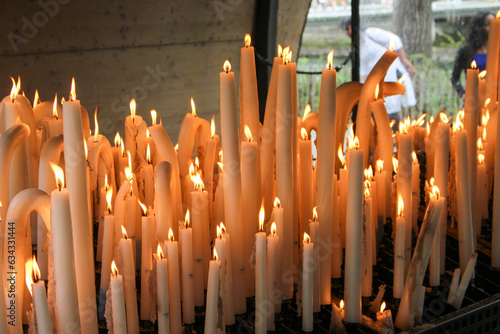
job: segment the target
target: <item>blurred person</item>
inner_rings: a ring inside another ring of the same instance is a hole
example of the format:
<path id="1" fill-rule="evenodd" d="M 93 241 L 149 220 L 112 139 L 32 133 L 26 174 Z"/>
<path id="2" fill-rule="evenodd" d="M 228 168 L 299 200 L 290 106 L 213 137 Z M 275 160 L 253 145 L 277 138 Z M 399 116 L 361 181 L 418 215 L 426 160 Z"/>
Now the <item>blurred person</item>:
<path id="1" fill-rule="evenodd" d="M 456 53 L 453 69 L 451 76 L 451 82 L 457 93 L 463 99 L 466 91 L 461 83 L 461 74 L 471 67 L 471 64 L 474 59 L 480 72 L 486 69 L 487 46 L 490 26 L 490 20 L 494 18 L 493 14 L 489 12 L 479 12 L 472 18 L 467 30 L 466 42 L 460 46 Z"/>

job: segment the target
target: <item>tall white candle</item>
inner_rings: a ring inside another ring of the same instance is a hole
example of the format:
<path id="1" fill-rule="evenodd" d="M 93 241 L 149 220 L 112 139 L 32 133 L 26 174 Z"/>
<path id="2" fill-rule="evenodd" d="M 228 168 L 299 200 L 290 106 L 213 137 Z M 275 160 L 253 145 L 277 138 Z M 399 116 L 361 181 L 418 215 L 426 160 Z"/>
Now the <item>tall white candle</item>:
<path id="1" fill-rule="evenodd" d="M 319 287 L 320 289 L 319 256 L 319 224 L 317 220 L 317 213 L 316 206 L 313 210 L 313 217 L 309 224 L 309 233 L 311 240 L 312 244 L 314 245 L 313 250 L 314 251 L 313 256 L 313 312 L 319 312 L 321 303 L 320 302 L 320 294 Z"/>
<path id="2" fill-rule="evenodd" d="M 142 225 L 141 262 L 141 292 L 140 315 L 141 320 L 151 320 L 152 304 L 152 297 L 150 290 L 150 275 L 153 268 L 152 258 L 153 260 L 153 251 L 152 247 L 154 231 L 154 218 L 149 216 L 149 212 L 144 205 L 145 204 L 140 203 L 144 215 L 141 220 Z"/>
<path id="3" fill-rule="evenodd" d="M 207 297 L 205 317 L 205 328 L 204 326 L 205 333 L 211 334 L 215 334 L 217 331 L 218 305 L 220 282 L 221 267 L 221 263 L 218 259 L 216 250 L 214 248 L 214 259 L 210 261 L 208 281 L 207 292 Z"/>
<path id="4" fill-rule="evenodd" d="M 301 128 L 301 139 L 298 143 L 299 147 L 299 165 L 298 163 L 299 175 L 298 183 L 299 189 L 299 235 L 303 235 L 306 228 L 312 212 L 314 203 L 313 189 L 313 171 L 312 142 L 309 140 L 307 131 L 305 128 Z"/>
<path id="5" fill-rule="evenodd" d="M 135 258 L 133 255 L 133 247 L 132 240 L 128 238 L 126 230 L 122 227 L 122 232 L 123 236 L 119 243 L 118 252 L 122 262 L 121 264 L 124 281 L 124 290 L 127 324 L 127 332 L 130 334 L 139 332 L 139 316 L 137 306 L 137 298 L 135 274 Z"/>
<path id="6" fill-rule="evenodd" d="M 34 259 L 27 262 L 32 262 L 32 269 L 26 271 L 26 275 L 28 287 L 32 293 L 34 309 L 36 321 L 36 327 L 37 333 L 44 334 L 48 334 L 52 333 L 52 327 L 47 298 L 45 285 L 45 281 L 40 279 L 40 271 L 36 262 L 36 258 L 32 258 Z M 31 276 L 33 276 L 34 281 L 33 281 Z"/>
<path id="7" fill-rule="evenodd" d="M 270 233 L 267 237 L 266 262 L 266 269 L 267 283 L 266 287 L 267 295 L 267 330 L 274 330 L 275 326 L 275 320 L 274 322 L 275 312 L 275 306 L 277 302 L 276 294 L 278 293 L 277 288 L 277 279 L 276 275 L 278 262 L 277 261 L 278 241 L 278 237 L 276 233 L 276 224 L 274 221 L 271 225 Z"/>
<path id="8" fill-rule="evenodd" d="M 361 295 L 362 275 L 361 271 L 362 265 L 362 227 L 363 225 L 362 210 L 363 172 L 363 150 L 353 150 L 349 151 L 350 157 L 350 161 L 348 181 L 347 200 L 346 233 L 345 286 L 344 294 L 345 304 L 345 321 L 349 323 L 357 323 L 361 321 Z"/>
<path id="9" fill-rule="evenodd" d="M 193 236 L 192 229 L 189 225 L 189 211 L 188 209 L 184 222 L 182 222 L 183 228 L 179 229 L 180 242 L 181 246 L 182 280 L 182 302 L 183 322 L 186 324 L 192 324 L 195 322 L 194 301 L 194 278 L 193 243 Z"/>
<path id="10" fill-rule="evenodd" d="M 405 226 L 404 205 L 404 201 L 402 196 L 398 196 L 398 209 L 395 227 L 394 254 L 394 262 L 393 295 L 394 298 L 401 298 L 403 293 L 404 281 L 404 272 L 405 254 L 404 250 L 405 248 Z"/>
<path id="11" fill-rule="evenodd" d="M 364 191 L 363 216 L 363 223 L 362 230 L 363 234 L 362 238 L 363 240 L 362 273 L 362 296 L 367 297 L 372 297 L 373 266 L 371 257 L 377 255 L 373 253 L 373 220 L 372 197 L 370 192 L 372 188 L 367 186 Z M 367 179 L 364 184 L 369 185 L 371 184 Z"/>
<path id="12" fill-rule="evenodd" d="M 155 255 L 156 260 L 157 286 L 157 306 L 158 328 L 158 333 L 170 333 L 170 318 L 169 295 L 169 279 L 168 262 L 164 255 L 160 244 L 158 244 L 157 251 Z"/>
<path id="13" fill-rule="evenodd" d="M 259 232 L 255 234 L 256 263 L 255 274 L 255 290 L 256 304 L 255 308 L 256 312 L 255 323 L 255 333 L 267 333 L 267 318 L 266 309 L 267 305 L 266 290 L 266 234 L 264 231 L 264 209 L 262 205 L 259 215 Z"/>
<path id="14" fill-rule="evenodd" d="M 243 248 L 239 246 L 244 245 L 243 227 L 241 223 L 242 219 L 242 202 L 241 198 L 242 194 L 239 141 L 234 73 L 230 71 L 231 67 L 227 60 L 224 65 L 224 71 L 220 73 L 220 102 L 221 124 L 222 144 L 225 164 L 224 201 L 225 218 L 228 225 L 228 229 L 232 236 L 231 240 L 233 252 L 232 257 L 233 262 L 232 267 L 233 278 L 242 285 L 245 281 L 244 268 L 245 264 Z M 234 295 L 235 311 L 239 314 L 244 313 L 246 309 L 245 289 L 234 288 Z"/>
<path id="15" fill-rule="evenodd" d="M 400 129 L 398 151 L 398 167 L 397 190 L 397 194 L 402 196 L 403 200 L 407 205 L 404 206 L 405 212 L 405 271 L 407 273 L 411 259 L 412 239 L 412 219 L 411 221 L 412 213 L 412 189 L 411 185 L 412 179 L 412 137 L 407 133 L 407 129 L 403 122 L 400 122 Z"/>
<path id="16" fill-rule="evenodd" d="M 164 247 L 167 251 L 168 267 L 169 267 L 168 276 L 169 304 L 170 311 L 171 331 L 173 333 L 180 333 L 182 329 L 181 314 L 180 284 L 179 259 L 177 241 L 174 241 L 174 236 L 172 230 L 170 229 L 167 241 L 164 243 Z"/>
<path id="17" fill-rule="evenodd" d="M 88 309 L 96 309 L 95 279 L 92 235 L 90 229 L 88 194 L 86 167 L 86 161 L 84 149 L 84 135 L 83 131 L 80 101 L 76 99 L 73 81 L 70 101 L 66 101 L 63 106 L 64 148 L 65 170 L 70 200 L 71 216 L 77 286 L 82 332 L 89 333 L 98 333 L 97 314 L 89 314 Z"/>
<path id="18" fill-rule="evenodd" d="M 255 60 L 254 47 L 250 45 L 251 41 L 250 34 L 245 34 L 245 46 L 241 48 L 240 65 L 240 79 L 239 90 L 241 130 L 243 130 L 245 125 L 249 127 L 254 136 L 259 136 L 259 106 Z"/>
<path id="19" fill-rule="evenodd" d="M 313 260 L 314 246 L 308 234 L 304 232 L 303 248 L 302 271 L 303 269 L 302 278 L 302 330 L 305 332 L 311 332 L 313 329 L 313 275 L 314 267 Z"/>
<path id="20" fill-rule="evenodd" d="M 104 317 L 104 310 L 106 303 L 106 293 L 109 288 L 110 277 L 111 271 L 111 265 L 114 253 L 114 241 L 113 237 L 114 231 L 114 215 L 111 214 L 111 206 L 112 188 L 109 189 L 106 196 L 106 200 L 108 205 L 108 210 L 105 214 L 103 224 L 104 224 L 103 231 L 103 244 L 101 268 L 100 293 L 99 294 L 99 317 L 102 318 Z"/>
<path id="21" fill-rule="evenodd" d="M 113 333 L 123 334 L 127 333 L 127 319 L 125 306 L 125 302 L 123 280 L 123 276 L 119 274 L 118 270 L 113 259 L 111 266 L 110 286 L 111 294 Z"/>

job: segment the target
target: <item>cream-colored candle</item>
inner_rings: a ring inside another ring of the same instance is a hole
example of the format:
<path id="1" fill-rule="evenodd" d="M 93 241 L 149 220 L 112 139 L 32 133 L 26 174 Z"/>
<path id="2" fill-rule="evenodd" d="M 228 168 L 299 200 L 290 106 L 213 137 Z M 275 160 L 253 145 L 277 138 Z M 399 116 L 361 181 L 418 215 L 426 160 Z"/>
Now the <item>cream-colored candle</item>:
<path id="1" fill-rule="evenodd" d="M 101 273 L 99 297 L 99 308 L 98 310 L 100 319 L 104 318 L 104 314 L 106 302 L 106 293 L 109 288 L 111 269 L 111 265 L 114 253 L 114 215 L 111 214 L 112 188 L 109 188 L 106 198 L 108 209 L 104 215 L 103 226 L 102 260 L 101 263 Z"/>
<path id="2" fill-rule="evenodd" d="M 138 179 L 137 183 L 138 185 L 139 199 L 148 207 L 154 207 L 154 192 L 155 194 L 154 185 L 154 174 L 151 155 L 151 149 L 149 145 L 147 145 L 146 152 L 146 162 L 137 173 Z"/>
<path id="3" fill-rule="evenodd" d="M 335 127 L 336 111 L 336 71 L 333 67 L 333 49 L 328 56 L 327 68 L 322 70 L 322 74 L 318 120 L 317 158 L 316 167 L 317 179 L 322 181 L 317 183 L 316 188 L 315 203 L 318 207 L 318 214 L 320 223 L 319 227 L 320 231 L 319 251 L 320 267 L 320 296 L 322 305 L 331 305 L 331 252 L 328 247 L 332 234 L 333 216 L 333 175 L 335 156 L 334 151 L 331 149 L 335 147 Z"/>
<path id="4" fill-rule="evenodd" d="M 316 206 L 313 210 L 313 218 L 309 222 L 309 233 L 311 240 L 312 244 L 314 245 L 313 250 L 314 251 L 313 256 L 313 312 L 319 312 L 321 304 L 320 301 L 320 294 L 319 287 L 320 289 L 319 257 L 319 224 L 317 220 L 317 213 Z"/>
<path id="5" fill-rule="evenodd" d="M 284 266 L 282 261 L 283 247 L 283 238 L 281 234 L 278 240 L 277 257 L 277 261 L 278 265 L 276 271 L 277 283 L 276 312 L 281 312 L 281 302 L 283 298 L 283 282 L 285 278 L 285 275 L 283 275 L 284 270 Z M 281 232 L 284 228 L 283 217 L 283 209 L 281 206 L 281 202 L 277 196 L 274 201 L 272 216 L 272 220 L 276 223 L 277 230 Z"/>
<path id="6" fill-rule="evenodd" d="M 234 320 L 234 309 L 231 314 L 227 314 L 230 312 L 230 307 L 233 306 L 232 299 L 230 299 L 226 292 L 228 290 L 227 281 L 227 277 L 231 274 L 228 270 L 228 263 L 226 253 L 226 240 L 227 239 L 223 238 L 222 230 L 218 224 L 216 227 L 216 232 L 217 234 L 214 245 L 214 252 L 216 252 L 221 265 L 220 272 L 220 290 L 219 294 L 222 301 L 222 305 L 221 307 L 223 315 L 221 323 L 224 329 L 228 321 L 231 320 L 231 316 Z M 207 305 L 208 308 L 208 302 Z"/>
<path id="7" fill-rule="evenodd" d="M 139 167 L 146 163 L 144 159 L 146 147 L 145 143 L 147 126 L 145 122 L 142 117 L 136 114 L 136 103 L 135 99 L 132 99 L 129 105 L 131 114 L 126 117 L 125 122 L 125 145 L 126 151 L 130 152 L 131 156 L 131 163 L 132 171 L 135 173 Z"/>
<path id="8" fill-rule="evenodd" d="M 477 226 L 476 230 L 479 236 L 481 234 L 482 222 L 483 212 L 483 208 L 481 204 L 489 201 L 489 197 L 487 193 L 486 167 L 484 161 L 484 154 L 479 152 L 478 157 L 478 164 L 477 187 L 477 202 L 480 206 L 478 209 Z"/>
<path id="9" fill-rule="evenodd" d="M 301 128 L 301 138 L 298 143 L 299 155 L 299 162 L 298 166 L 299 172 L 299 176 L 298 183 L 299 187 L 298 191 L 299 199 L 299 235 L 303 235 L 312 213 L 314 203 L 313 188 L 313 171 L 312 142 L 309 140 L 307 131 L 305 128 Z M 316 242 L 313 237 L 313 242 L 316 243 Z"/>
<path id="10" fill-rule="evenodd" d="M 387 172 L 383 169 L 384 161 L 379 159 L 376 163 L 376 172 L 374 176 L 374 180 L 377 185 L 377 194 L 378 199 L 377 204 L 377 210 L 378 216 L 379 226 L 383 227 L 385 223 L 387 215 L 386 206 L 386 201 L 387 197 L 386 193 L 387 189 L 387 180 L 388 180 L 386 176 Z"/>
<path id="11" fill-rule="evenodd" d="M 181 270 L 182 294 L 182 302 L 183 322 L 186 324 L 193 324 L 195 321 L 195 315 L 194 308 L 195 304 L 194 297 L 194 273 L 193 238 L 192 227 L 189 227 L 189 209 L 186 213 L 186 217 L 182 225 L 183 228 L 179 227 L 179 232 L 181 248 L 182 272 Z"/>
<path id="12" fill-rule="evenodd" d="M 71 216 L 77 285 L 82 331 L 86 333 L 98 333 L 97 314 L 88 314 L 88 309 L 96 309 L 94 264 L 92 234 L 90 230 L 90 225 L 88 193 L 86 167 L 87 166 L 84 149 L 84 137 L 80 101 L 76 99 L 73 80 L 70 101 L 66 101 L 63 106 L 64 148 L 65 171 L 70 200 Z"/>
<path id="13" fill-rule="evenodd" d="M 380 310 L 376 315 L 377 320 L 377 324 L 383 332 L 394 332 L 394 326 L 392 316 L 392 314 L 390 310 L 385 310 L 386 304 L 387 303 L 383 302 L 380 308 Z"/>
<path id="14" fill-rule="evenodd" d="M 162 334 L 170 333 L 170 323 L 169 290 L 169 277 L 168 262 L 164 255 L 160 243 L 157 247 L 157 252 L 155 255 L 156 262 L 157 284 L 157 306 L 158 328 L 158 333 L 164 333 Z"/>
<path id="15" fill-rule="evenodd" d="M 125 306 L 124 287 L 123 280 L 123 276 L 119 274 L 118 268 L 117 268 L 113 259 L 111 266 L 110 287 L 111 293 L 112 315 L 113 333 L 117 333 L 123 334 L 127 333 L 127 318 Z"/>
<path id="16" fill-rule="evenodd" d="M 362 240 L 363 238 L 362 273 L 362 297 L 372 297 L 373 266 L 372 257 L 377 255 L 373 253 L 373 224 L 372 222 L 373 218 L 372 199 L 370 183 L 367 179 L 365 183 L 363 210 Z"/>
<path id="17" fill-rule="evenodd" d="M 412 195 L 412 216 L 411 220 L 412 220 L 411 224 L 413 231 L 418 231 L 418 212 L 420 197 L 420 165 L 416 154 L 414 150 L 412 153 L 412 179 L 411 183 Z"/>
<path id="18" fill-rule="evenodd" d="M 314 256 L 314 246 L 308 234 L 304 233 L 303 247 L 302 270 L 302 297 L 301 301 L 302 305 L 302 330 L 305 332 L 309 332 L 313 331 L 313 278 L 314 266 L 313 262 Z"/>
<path id="19" fill-rule="evenodd" d="M 208 196 L 208 203 L 213 203 L 214 199 L 215 182 L 214 181 L 214 169 L 217 168 L 216 161 L 217 163 L 217 155 L 220 148 L 220 144 L 219 140 L 218 135 L 215 134 L 215 128 L 214 115 L 211 121 L 211 138 L 207 142 L 206 146 L 205 159 L 203 165 L 203 180 Z M 211 222 L 213 215 L 213 205 L 208 205 L 209 213 L 209 218 Z"/>
<path id="20" fill-rule="evenodd" d="M 260 183 L 255 181 L 260 179 L 260 157 L 258 141 L 253 139 L 253 135 L 249 127 L 245 123 L 244 130 L 246 140 L 241 142 L 241 168 L 242 190 L 242 200 L 244 235 L 244 258 L 249 259 L 251 258 L 255 243 L 255 234 L 257 233 L 259 214 L 259 210 L 262 199 Z M 255 270 L 249 261 L 245 261 L 245 272 L 246 296 L 250 297 L 255 295 Z"/>
<path id="21" fill-rule="evenodd" d="M 455 131 L 456 147 L 455 146 L 456 152 L 455 156 L 456 160 L 456 179 L 458 219 L 459 251 L 460 266 L 462 273 L 464 272 L 470 257 L 474 252 L 474 230 L 472 217 L 470 184 L 469 171 L 469 159 L 467 147 L 467 139 L 468 133 L 459 130 Z"/>
<path id="22" fill-rule="evenodd" d="M 362 205 L 363 199 L 363 150 L 352 149 L 349 153 L 350 157 L 349 175 L 348 179 L 347 198 L 346 233 L 346 247 L 344 295 L 345 303 L 345 321 L 349 323 L 357 323 L 361 321 L 361 299 L 362 275 L 361 271 L 362 265 L 362 237 L 363 219 L 362 215 L 363 209 Z"/>
<path id="23" fill-rule="evenodd" d="M 133 248 L 132 239 L 128 238 L 126 229 L 122 225 L 122 237 L 119 243 L 118 249 L 118 253 L 121 258 L 121 271 L 123 272 L 125 304 L 126 308 L 127 328 L 127 332 L 130 334 L 139 332 L 139 316 L 137 306 L 137 298 L 135 274 L 135 258 L 133 254 Z"/>
<path id="24" fill-rule="evenodd" d="M 343 163 L 342 162 L 343 167 L 339 171 L 339 208 L 340 206 L 339 215 L 339 224 L 342 244 L 342 248 L 345 248 L 346 240 L 346 218 L 347 200 L 347 196 L 342 196 L 342 194 L 347 194 L 348 180 L 348 171 L 345 165 L 345 159 Z M 339 147 L 339 155 L 341 149 Z"/>
<path id="25" fill-rule="evenodd" d="M 215 334 L 217 331 L 218 305 L 220 281 L 221 267 L 221 261 L 219 261 L 216 250 L 214 248 L 214 259 L 210 261 L 208 281 L 207 290 L 207 297 L 205 317 L 205 323 L 204 332 L 210 334 Z"/>
<path id="26" fill-rule="evenodd" d="M 393 289 L 393 298 L 401 298 L 403 293 L 404 283 L 405 275 L 404 277 L 405 249 L 405 226 L 404 205 L 404 201 L 402 197 L 398 195 L 398 214 L 396 220 L 395 229 L 394 252 L 394 266 Z"/>
<path id="27" fill-rule="evenodd" d="M 270 233 L 267 237 L 266 262 L 266 270 L 267 282 L 266 286 L 267 296 L 266 300 L 267 304 L 266 310 L 267 314 L 267 330 L 274 330 L 275 326 L 275 311 L 277 300 L 276 301 L 277 287 L 277 277 L 276 277 L 278 262 L 277 263 L 278 241 L 277 230 L 275 221 L 273 222 L 270 229 Z"/>
<path id="28" fill-rule="evenodd" d="M 221 124 L 222 144 L 224 156 L 224 161 L 226 168 L 225 172 L 224 193 L 224 203 L 225 217 L 228 229 L 232 236 L 231 238 L 233 254 L 232 255 L 232 269 L 233 279 L 241 284 L 245 283 L 244 267 L 245 269 L 244 249 L 240 246 L 244 244 L 244 235 L 242 223 L 242 192 L 238 128 L 236 98 L 234 79 L 234 72 L 230 71 L 230 64 L 227 60 L 224 65 L 224 71 L 220 73 L 220 102 Z M 235 288 L 234 293 L 235 312 L 238 314 L 244 313 L 246 309 L 245 289 Z"/>
<path id="29" fill-rule="evenodd" d="M 180 284 L 179 261 L 178 248 L 177 241 L 174 241 L 174 236 L 171 228 L 168 234 L 168 238 L 163 247 L 167 250 L 168 272 L 168 279 L 169 301 L 171 332 L 174 333 L 180 333 L 182 329 L 181 310 Z"/>
<path id="30" fill-rule="evenodd" d="M 208 269 L 210 258 L 210 246 L 208 208 L 209 204 L 208 199 L 208 194 L 204 189 L 204 185 L 202 180 L 200 174 L 196 174 L 196 177 L 193 178 L 194 184 L 194 191 L 192 191 L 190 195 L 192 204 L 190 213 L 192 218 L 193 240 L 193 246 L 194 266 L 193 270 L 194 278 L 194 298 L 195 306 L 204 306 L 204 290 L 206 286 L 208 277 Z"/>
<path id="31" fill-rule="evenodd" d="M 51 265 L 56 285 L 55 293 L 56 305 L 54 309 L 56 322 L 55 326 L 57 330 L 63 330 L 67 328 L 80 329 L 80 322 L 77 291 L 77 281 L 75 271 L 75 259 L 73 253 L 73 243 L 72 224 L 67 223 L 71 221 L 69 193 L 68 189 L 64 188 L 64 175 L 61 168 L 56 168 L 55 174 L 56 174 L 58 189 L 51 192 L 51 244 L 50 251 L 53 257 Z"/>
<path id="32" fill-rule="evenodd" d="M 260 136 L 259 121 L 259 103 L 257 85 L 254 48 L 251 44 L 251 38 L 249 34 L 246 34 L 244 42 L 245 46 L 241 48 L 240 61 L 239 101 L 240 103 L 240 131 L 242 134 L 242 141 L 244 132 L 243 130 L 245 125 L 248 126 L 253 136 L 258 138 Z"/>
<path id="33" fill-rule="evenodd" d="M 40 279 L 40 271 L 35 259 L 33 256 L 33 260 L 28 260 L 26 267 L 30 267 L 28 272 L 28 268 L 26 268 L 26 282 L 33 298 L 33 305 L 36 321 L 36 332 L 42 334 L 48 334 L 52 333 L 52 325 L 48 305 L 46 292 L 45 281 Z M 32 266 L 27 264 L 32 261 Z"/>
<path id="34" fill-rule="evenodd" d="M 141 255 L 141 292 L 140 315 L 140 320 L 151 320 L 152 304 L 152 297 L 150 290 L 150 275 L 153 268 L 153 250 L 154 222 L 154 218 L 149 216 L 149 211 L 144 204 L 140 203 L 144 215 L 141 219 L 142 230 Z"/>
<path id="35" fill-rule="evenodd" d="M 267 305 L 266 290 L 266 286 L 267 282 L 266 277 L 266 232 L 264 232 L 264 215 L 265 215 L 263 206 L 262 205 L 259 215 L 259 231 L 255 235 L 256 264 L 255 265 L 255 313 L 256 311 L 255 320 L 255 333 L 267 333 L 267 316 L 266 309 Z"/>

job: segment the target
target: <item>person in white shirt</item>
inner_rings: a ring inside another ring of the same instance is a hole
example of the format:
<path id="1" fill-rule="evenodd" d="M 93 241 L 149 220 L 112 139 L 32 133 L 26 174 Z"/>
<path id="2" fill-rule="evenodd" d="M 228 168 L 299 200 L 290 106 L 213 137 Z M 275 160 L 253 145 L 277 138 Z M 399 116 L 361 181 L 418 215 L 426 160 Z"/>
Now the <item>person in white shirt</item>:
<path id="1" fill-rule="evenodd" d="M 401 40 L 398 36 L 388 31 L 378 28 L 373 27 L 360 30 L 360 81 L 364 82 L 366 78 L 375 65 L 382 56 L 390 47 L 391 39 L 394 46 L 395 51 L 399 56 L 389 68 L 384 81 L 389 82 L 397 82 L 404 74 L 406 76 L 403 81 L 406 91 L 403 96 L 399 95 L 390 96 L 385 98 L 385 103 L 389 118 L 399 121 L 399 114 L 402 106 L 406 108 L 411 107 L 416 105 L 416 100 L 411 78 L 415 74 L 415 70 L 412 64 L 406 57 Z M 352 30 L 350 18 L 344 22 L 344 27 L 347 35 L 351 37 Z"/>

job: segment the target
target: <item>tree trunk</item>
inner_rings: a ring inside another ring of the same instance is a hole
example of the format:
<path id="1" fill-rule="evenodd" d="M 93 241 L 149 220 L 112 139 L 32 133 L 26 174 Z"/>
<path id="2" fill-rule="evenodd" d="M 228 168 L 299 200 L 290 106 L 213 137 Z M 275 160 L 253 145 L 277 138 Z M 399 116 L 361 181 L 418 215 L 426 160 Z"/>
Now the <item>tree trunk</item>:
<path id="1" fill-rule="evenodd" d="M 392 22 L 393 30 L 401 37 L 406 53 L 411 54 L 421 53 L 426 55 L 427 57 L 431 57 L 432 49 L 432 29 L 433 23 L 432 8 L 431 4 L 433 0 L 398 0 L 393 2 L 393 9 Z"/>

